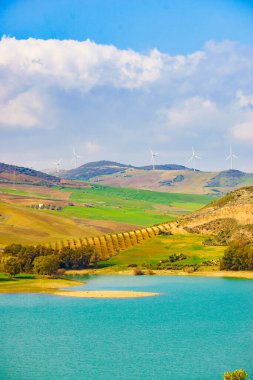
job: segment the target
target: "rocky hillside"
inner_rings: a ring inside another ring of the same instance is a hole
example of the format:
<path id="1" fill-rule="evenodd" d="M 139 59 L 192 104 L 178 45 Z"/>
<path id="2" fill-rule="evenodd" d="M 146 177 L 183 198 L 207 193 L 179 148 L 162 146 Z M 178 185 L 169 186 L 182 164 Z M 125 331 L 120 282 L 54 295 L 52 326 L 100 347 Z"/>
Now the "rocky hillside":
<path id="1" fill-rule="evenodd" d="M 193 232 L 216 235 L 215 241 L 219 244 L 224 244 L 228 241 L 234 239 L 240 239 L 243 237 L 247 239 L 253 239 L 253 186 L 250 187 L 244 187 L 234 191 L 219 199 L 198 211 L 184 218 L 183 220 L 179 221 L 179 226 L 191 232 Z"/>
<path id="2" fill-rule="evenodd" d="M 34 170 L 30 168 L 21 167 L 2 163 L 0 163 L 0 183 L 22 184 L 53 185 L 60 183 L 60 178 L 38 171 Z"/>

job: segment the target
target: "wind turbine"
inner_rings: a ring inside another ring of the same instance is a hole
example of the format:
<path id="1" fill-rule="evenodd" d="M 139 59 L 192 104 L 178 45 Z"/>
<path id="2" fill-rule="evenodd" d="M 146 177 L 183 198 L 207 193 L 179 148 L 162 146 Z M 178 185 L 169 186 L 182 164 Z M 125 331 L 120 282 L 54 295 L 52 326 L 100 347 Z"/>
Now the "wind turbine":
<path id="1" fill-rule="evenodd" d="M 195 151 L 193 147 L 192 148 L 192 154 L 188 161 L 187 161 L 188 163 L 191 162 L 193 163 L 193 169 L 195 173 L 196 170 L 196 160 L 200 159 L 201 157 L 198 156 Z"/>
<path id="2" fill-rule="evenodd" d="M 229 156 L 225 159 L 227 160 L 225 161 L 230 160 L 230 168 L 232 171 L 233 167 L 233 160 L 238 158 L 233 152 L 232 147 L 230 144 L 230 151 Z"/>
<path id="3" fill-rule="evenodd" d="M 13 182 L 12 186 L 15 191 L 16 188 L 16 167 L 17 166 L 13 165 Z"/>
<path id="4" fill-rule="evenodd" d="M 56 172 L 59 173 L 60 169 L 60 165 L 62 161 L 60 158 L 58 161 L 53 162 L 53 163 L 56 167 Z"/>
<path id="5" fill-rule="evenodd" d="M 158 155 L 158 153 L 156 153 L 151 150 L 150 149 L 151 155 L 151 160 L 152 166 L 154 171 L 155 169 L 155 159 Z"/>
<path id="6" fill-rule="evenodd" d="M 73 148 L 73 156 L 72 161 L 76 162 L 75 163 L 75 168 L 77 168 L 78 159 L 82 157 L 76 153 L 75 148 Z"/>

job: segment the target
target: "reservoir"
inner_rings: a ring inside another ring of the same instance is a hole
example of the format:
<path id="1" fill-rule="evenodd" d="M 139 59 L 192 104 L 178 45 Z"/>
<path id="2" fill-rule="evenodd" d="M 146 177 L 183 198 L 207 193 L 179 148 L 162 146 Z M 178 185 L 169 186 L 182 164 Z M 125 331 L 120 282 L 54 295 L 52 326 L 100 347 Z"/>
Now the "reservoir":
<path id="1" fill-rule="evenodd" d="M 251 379 L 253 375 L 253 280 L 179 276 L 151 276 L 95 275 L 97 276 L 75 277 L 88 283 L 70 290 L 129 290 L 159 292 L 161 296 L 129 299 L 102 299 L 74 298 L 43 294 L 0 294 L 0 380 L 169 380 L 222 380 L 224 372 L 244 368 Z"/>

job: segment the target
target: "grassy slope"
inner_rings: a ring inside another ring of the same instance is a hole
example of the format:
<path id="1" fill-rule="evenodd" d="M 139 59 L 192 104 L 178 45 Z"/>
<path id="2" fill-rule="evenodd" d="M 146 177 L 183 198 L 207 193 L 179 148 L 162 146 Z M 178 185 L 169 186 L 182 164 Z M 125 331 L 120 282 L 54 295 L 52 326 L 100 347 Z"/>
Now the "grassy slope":
<path id="1" fill-rule="evenodd" d="M 30 184 L 26 192 L 26 187 L 22 185 L 22 189 L 17 188 L 16 190 L 5 188 L 1 192 L 16 195 L 29 196 L 38 199 L 38 203 L 43 202 L 43 198 L 48 198 L 53 197 L 54 191 L 58 199 L 62 195 L 62 199 L 68 199 L 79 205 L 73 206 L 67 206 L 60 211 L 40 210 L 31 209 L 21 205 L 0 202 L 0 246 L 15 242 L 19 242 L 25 244 L 33 244 L 64 239 L 98 235 L 97 226 L 93 228 L 88 228 L 89 220 L 100 220 L 109 225 L 111 221 L 120 222 L 121 224 L 113 226 L 116 232 L 124 228 L 122 223 L 130 224 L 129 230 L 134 225 L 146 226 L 170 220 L 183 213 L 198 209 L 214 199 L 212 197 L 203 195 L 161 193 L 156 191 L 139 190 L 124 188 L 114 188 L 101 186 L 97 185 L 92 188 L 73 189 L 67 188 L 62 189 L 58 187 L 53 188 L 48 188 L 43 187 L 43 194 L 38 194 L 38 187 L 34 185 L 34 192 Z M 84 207 L 86 203 L 93 203 L 93 208 Z M 32 201 L 28 199 L 28 205 Z M 85 219 L 86 225 L 83 224 Z"/>
<path id="2" fill-rule="evenodd" d="M 184 262 L 186 265 L 199 264 L 205 261 L 220 258 L 223 254 L 225 247 L 215 247 L 202 245 L 202 242 L 207 238 L 204 236 L 193 234 L 181 235 L 177 235 L 165 236 L 159 236 L 147 241 L 142 244 L 123 252 L 107 261 L 100 263 L 100 267 L 110 267 L 116 270 L 121 270 L 126 269 L 129 264 L 135 264 L 139 265 L 152 264 L 156 263 L 172 254 L 178 254 L 182 253 L 189 257 Z"/>
<path id="3" fill-rule="evenodd" d="M 86 219 L 109 220 L 130 223 L 138 225 L 150 225 L 165 221 L 171 220 L 175 217 L 183 212 L 189 212 L 198 209 L 214 199 L 213 197 L 204 195 L 181 194 L 161 193 L 157 191 L 141 190 L 125 188 L 120 188 L 106 187 L 97 185 L 93 188 L 82 190 L 71 190 L 70 200 L 80 203 L 92 203 L 94 208 L 78 207 L 79 206 L 72 207 L 70 206 L 59 212 L 53 210 L 53 213 L 74 217 Z M 64 191 L 70 191 L 70 189 L 64 189 Z"/>
<path id="4" fill-rule="evenodd" d="M 27 244 L 33 244 L 64 239 L 71 237 L 78 237 L 86 235 L 91 236 L 97 235 L 99 233 L 93 228 L 80 226 L 71 219 L 49 214 L 43 213 L 37 210 L 32 209 L 20 206 L 16 206 L 8 204 L 0 203 L 0 246 L 12 243 L 13 242 Z"/>

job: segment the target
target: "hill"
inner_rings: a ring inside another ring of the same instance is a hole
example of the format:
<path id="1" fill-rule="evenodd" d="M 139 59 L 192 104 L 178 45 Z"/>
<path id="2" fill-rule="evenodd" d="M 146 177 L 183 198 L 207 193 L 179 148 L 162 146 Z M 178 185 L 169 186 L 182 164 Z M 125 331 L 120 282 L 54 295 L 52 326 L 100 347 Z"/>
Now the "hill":
<path id="1" fill-rule="evenodd" d="M 74 180 L 85 180 L 91 183 L 98 183 L 109 186 L 120 187 L 125 187 L 150 190 L 174 193 L 205 194 L 211 194 L 220 196 L 230 191 L 245 185 L 253 185 L 253 174 L 245 173 L 238 170 L 229 170 L 218 172 L 211 172 L 195 171 L 184 166 L 172 164 L 162 165 L 157 165 L 156 170 L 152 170 L 152 166 L 145 166 L 139 167 L 108 161 L 99 161 L 85 164 L 76 169 L 73 169 L 62 174 L 62 178 Z"/>
<path id="2" fill-rule="evenodd" d="M 62 239 L 94 236 L 101 233 L 109 233 L 132 230 L 141 226 L 148 226 L 164 221 L 173 220 L 180 215 L 188 213 L 202 207 L 214 198 L 204 195 L 182 194 L 174 194 L 135 189 L 107 187 L 99 185 L 85 186 L 79 188 L 56 186 L 40 186 L 29 184 L 16 184 L 15 188 L 8 188 L 8 184 L 0 184 L 0 246 L 14 242 L 32 243 L 51 242 Z"/>
<path id="3" fill-rule="evenodd" d="M 28 184 L 30 183 L 40 185 L 54 185 L 60 182 L 60 178 L 29 168 L 22 167 L 3 163 L 0 163 L 0 183 L 11 183 Z"/>
<path id="4" fill-rule="evenodd" d="M 249 187 L 244 187 L 234 191 L 208 205 L 179 221 L 179 226 L 191 232 L 195 232 L 203 234 L 209 234 L 216 235 L 216 237 L 213 241 L 213 243 L 222 244 L 226 244 L 229 240 L 246 238 L 251 240 L 253 237 L 253 186 Z"/>

